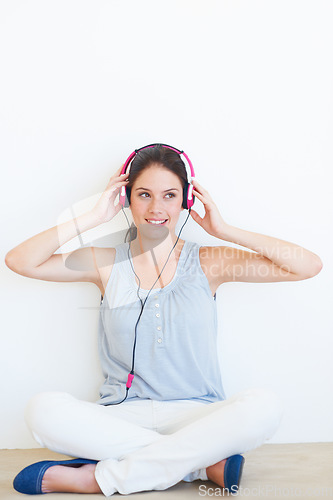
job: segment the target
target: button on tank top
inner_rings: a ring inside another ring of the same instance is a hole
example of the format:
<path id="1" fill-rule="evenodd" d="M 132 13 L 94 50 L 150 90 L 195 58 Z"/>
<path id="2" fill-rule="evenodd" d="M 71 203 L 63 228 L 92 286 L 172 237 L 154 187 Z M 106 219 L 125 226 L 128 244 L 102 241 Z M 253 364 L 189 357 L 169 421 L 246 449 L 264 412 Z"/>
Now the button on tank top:
<path id="1" fill-rule="evenodd" d="M 217 324 L 216 295 L 212 296 L 207 278 L 200 265 L 199 253 L 200 245 L 194 242 L 185 241 L 177 265 L 175 274 L 171 282 L 164 287 L 150 290 L 140 289 L 139 294 L 143 303 L 149 292 L 137 329 L 134 370 L 134 378 L 126 400 L 135 399 L 173 400 L 184 399 L 196 400 L 208 403 L 226 399 L 222 384 L 217 352 Z M 97 403 L 105 405 L 123 400 L 126 394 L 126 384 L 128 375 L 131 369 L 135 334 L 135 326 L 141 310 L 141 303 L 137 294 L 138 288 L 128 255 L 129 242 L 125 242 L 115 247 L 116 252 L 114 264 L 100 305 L 98 343 L 100 360 L 105 381 L 100 390 L 100 398 Z"/>

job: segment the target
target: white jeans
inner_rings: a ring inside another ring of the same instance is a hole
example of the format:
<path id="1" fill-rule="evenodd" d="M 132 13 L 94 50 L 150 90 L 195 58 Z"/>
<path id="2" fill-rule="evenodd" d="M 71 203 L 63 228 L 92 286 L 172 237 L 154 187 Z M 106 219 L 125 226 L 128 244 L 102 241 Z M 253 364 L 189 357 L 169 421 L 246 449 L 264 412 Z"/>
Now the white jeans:
<path id="1" fill-rule="evenodd" d="M 186 400 L 161 401 L 151 400 L 126 400 L 119 405 L 109 406 L 78 400 L 69 394 L 60 392 L 39 393 L 29 401 L 25 414 L 26 422 L 37 442 L 42 446 L 54 451 L 76 457 L 98 460 L 95 477 L 104 495 L 109 497 L 116 492 L 123 494 L 145 491 L 166 489 L 181 481 L 207 480 L 206 468 L 232 455 L 246 452 L 259 446 L 274 435 L 282 419 L 281 403 L 276 394 L 266 389 L 257 388 L 242 391 L 223 401 L 208 404 Z"/>

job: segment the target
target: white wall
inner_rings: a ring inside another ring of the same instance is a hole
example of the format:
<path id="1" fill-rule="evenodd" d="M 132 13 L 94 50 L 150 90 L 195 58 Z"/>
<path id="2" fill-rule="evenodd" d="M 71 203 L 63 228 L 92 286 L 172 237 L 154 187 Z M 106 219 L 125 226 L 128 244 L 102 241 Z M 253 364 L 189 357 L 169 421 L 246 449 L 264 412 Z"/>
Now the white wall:
<path id="1" fill-rule="evenodd" d="M 103 191 L 111 175 L 134 149 L 153 142 L 163 142 L 183 149 L 192 160 L 199 182 L 210 192 L 226 222 L 237 227 L 297 243 L 318 254 L 325 265 L 320 274 L 310 280 L 282 283 L 229 283 L 219 288 L 218 302 L 220 326 L 219 349 L 224 386 L 228 396 L 247 387 L 264 386 L 278 392 L 285 405 L 285 418 L 271 442 L 332 441 L 332 324 L 330 303 L 332 298 L 332 215 L 330 170 L 332 163 L 332 2 L 300 1 L 126 0 L 2 1 L 0 14 L 1 80 L 1 229 L 1 352 L 0 357 L 1 409 L 0 448 L 37 447 L 24 424 L 23 412 L 28 399 L 38 391 L 65 390 L 80 398 L 95 402 L 102 379 L 97 353 L 97 324 L 100 293 L 93 284 L 44 282 L 23 277 L 10 271 L 3 262 L 7 251 L 37 233 L 56 225 L 64 211 Z M 208 235 L 190 219 L 181 236 L 203 244 L 226 244 Z M 121 211 L 115 220 L 99 230 L 109 233 L 127 227 Z M 203 214 L 199 201 L 195 208 Z"/>

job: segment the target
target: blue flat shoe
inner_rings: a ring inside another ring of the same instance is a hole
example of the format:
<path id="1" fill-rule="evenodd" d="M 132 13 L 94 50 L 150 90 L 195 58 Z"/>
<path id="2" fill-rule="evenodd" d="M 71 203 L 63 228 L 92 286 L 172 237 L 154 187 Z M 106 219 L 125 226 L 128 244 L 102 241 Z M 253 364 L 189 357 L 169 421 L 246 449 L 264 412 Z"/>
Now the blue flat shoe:
<path id="1" fill-rule="evenodd" d="M 45 473 L 48 468 L 52 466 L 59 465 L 77 466 L 87 464 L 96 463 L 98 462 L 94 460 L 82 459 L 77 459 L 68 460 L 60 461 L 41 461 L 33 464 L 23 469 L 15 478 L 13 482 L 14 489 L 20 493 L 29 494 L 44 494 L 42 491 L 42 480 Z"/>
<path id="2" fill-rule="evenodd" d="M 243 456 L 238 454 L 230 457 L 226 460 L 224 471 L 224 488 L 226 488 L 232 493 L 237 491 L 240 483 L 243 468 L 245 460 Z"/>

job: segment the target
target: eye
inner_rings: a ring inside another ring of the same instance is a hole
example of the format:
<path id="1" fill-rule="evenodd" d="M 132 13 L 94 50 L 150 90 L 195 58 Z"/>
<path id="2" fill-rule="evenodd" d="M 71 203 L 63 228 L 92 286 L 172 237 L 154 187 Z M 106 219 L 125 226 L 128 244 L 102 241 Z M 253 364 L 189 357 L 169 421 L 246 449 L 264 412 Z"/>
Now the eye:
<path id="1" fill-rule="evenodd" d="M 138 195 L 141 197 L 145 198 L 147 197 L 142 195 L 146 195 L 150 196 L 148 192 L 143 192 Z M 175 197 L 175 194 L 170 192 L 171 193 L 167 193 L 166 196 L 170 196 L 171 197 L 167 199 L 170 199 Z"/>

